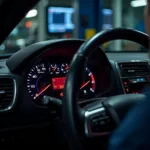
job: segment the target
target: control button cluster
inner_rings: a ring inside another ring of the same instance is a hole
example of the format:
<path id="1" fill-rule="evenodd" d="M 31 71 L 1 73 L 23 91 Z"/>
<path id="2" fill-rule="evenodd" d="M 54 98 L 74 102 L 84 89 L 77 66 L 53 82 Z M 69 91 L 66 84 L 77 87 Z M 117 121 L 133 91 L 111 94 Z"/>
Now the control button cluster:
<path id="1" fill-rule="evenodd" d="M 123 78 L 122 80 L 124 88 L 126 93 L 132 93 L 137 94 L 141 93 L 141 92 L 145 86 L 150 85 L 150 76 L 146 77 L 142 77 L 128 78 Z"/>
<path id="2" fill-rule="evenodd" d="M 112 120 L 111 119 L 106 113 L 107 112 L 103 112 L 101 113 L 96 115 L 91 118 L 91 128 L 92 132 L 109 132 L 112 128 L 111 124 Z"/>
<path id="3" fill-rule="evenodd" d="M 145 82 L 147 80 L 144 78 L 136 78 L 134 79 L 130 79 L 131 84 L 132 83 Z"/>

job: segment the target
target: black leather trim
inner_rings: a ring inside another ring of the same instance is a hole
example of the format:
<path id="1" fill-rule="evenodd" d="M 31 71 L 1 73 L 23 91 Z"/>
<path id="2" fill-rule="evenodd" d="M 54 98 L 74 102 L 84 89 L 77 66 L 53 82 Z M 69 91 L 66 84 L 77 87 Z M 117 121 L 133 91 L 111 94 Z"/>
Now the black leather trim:
<path id="1" fill-rule="evenodd" d="M 138 43 L 144 47 L 148 49 L 149 48 L 148 35 L 142 32 L 137 31 L 137 30 L 122 28 L 118 28 L 114 29 L 101 32 L 97 34 L 89 40 L 82 45 L 78 51 L 78 53 L 80 53 L 86 56 L 88 56 L 91 52 L 93 50 L 99 46 L 105 43 L 106 42 L 107 42 L 120 39 L 121 40 L 127 40 L 132 41 Z"/>
<path id="2" fill-rule="evenodd" d="M 103 105 L 110 111 L 111 111 L 111 107 L 116 112 L 118 117 L 120 117 L 116 120 L 118 120 L 117 123 L 119 123 L 119 120 L 122 120 L 128 111 L 137 103 L 141 101 L 144 101 L 146 97 L 145 95 L 141 94 L 124 94 L 126 95 L 121 95 L 115 96 L 108 98 L 105 102 L 104 100 Z M 110 112 L 111 114 L 113 113 L 111 112 Z"/>
<path id="3" fill-rule="evenodd" d="M 108 98 L 97 98 L 97 101 L 92 103 L 85 106 L 84 109 L 87 111 L 92 111 L 100 108 L 104 106 L 103 105 L 102 102 L 106 100 Z"/>
<path id="4" fill-rule="evenodd" d="M 76 54 L 74 57 L 70 66 L 69 72 L 66 81 L 66 83 L 64 91 L 64 96 L 62 108 L 62 114 L 63 122 L 65 123 L 64 126 L 66 132 L 68 136 L 68 137 L 72 137 L 70 138 L 68 138 L 68 144 L 69 144 L 71 149 L 74 150 L 83 150 L 82 143 L 81 134 L 78 129 L 76 124 L 79 123 L 80 118 L 78 118 L 80 111 L 80 109 L 77 103 L 78 92 L 81 84 L 83 72 L 85 67 L 86 58 L 82 55 L 80 55 Z"/>

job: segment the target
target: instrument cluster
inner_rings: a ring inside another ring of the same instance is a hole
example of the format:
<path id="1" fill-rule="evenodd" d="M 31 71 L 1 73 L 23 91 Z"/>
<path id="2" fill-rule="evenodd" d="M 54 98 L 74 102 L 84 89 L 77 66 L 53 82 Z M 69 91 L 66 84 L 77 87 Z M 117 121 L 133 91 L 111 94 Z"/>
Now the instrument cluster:
<path id="1" fill-rule="evenodd" d="M 32 67 L 28 72 L 26 82 L 28 91 L 34 102 L 38 104 L 39 105 L 43 105 L 43 97 L 47 95 L 48 96 L 54 97 L 57 98 L 62 99 L 63 95 L 63 91 L 65 83 L 66 77 L 67 72 L 68 74 L 69 67 L 69 63 L 65 62 L 61 63 L 46 62 L 48 61 L 44 62 L 41 62 Z M 92 73 L 88 67 L 86 67 L 85 70 L 84 74 L 84 78 L 80 88 L 79 97 L 80 100 L 82 100 L 94 97 L 96 89 L 96 83 L 94 74 Z"/>

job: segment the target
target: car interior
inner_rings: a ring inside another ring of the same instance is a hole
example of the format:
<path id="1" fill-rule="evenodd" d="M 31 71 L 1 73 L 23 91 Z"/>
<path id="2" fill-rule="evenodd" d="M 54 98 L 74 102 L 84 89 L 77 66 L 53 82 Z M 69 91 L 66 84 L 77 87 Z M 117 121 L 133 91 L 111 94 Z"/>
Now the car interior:
<path id="1" fill-rule="evenodd" d="M 25 47 L 13 54 L 0 56 L 0 145 L 5 146 L 12 145 L 12 147 L 20 148 L 19 144 L 27 146 L 32 145 L 36 148 L 41 145 L 43 149 L 49 147 L 49 148 L 73 150 L 94 149 L 107 149 L 109 139 L 112 133 L 117 127 L 123 119 L 130 108 L 138 102 L 143 101 L 146 97 L 142 91 L 142 89 L 150 85 L 150 64 L 147 52 L 128 52 L 115 53 L 104 51 L 101 45 L 108 42 L 116 40 L 128 40 L 139 44 L 146 49 L 148 49 L 148 35 L 137 30 L 124 28 L 116 28 L 109 30 L 100 32 L 96 34 L 88 40 L 76 38 L 62 39 L 57 39 L 39 42 L 33 44 Z M 0 24 L 0 44 L 4 41 L 9 34 L 25 15 L 32 8 L 37 4 L 38 0 L 27 0 L 23 1 L 15 0 L 2 0 L 0 3 L 0 19 L 2 20 Z"/>

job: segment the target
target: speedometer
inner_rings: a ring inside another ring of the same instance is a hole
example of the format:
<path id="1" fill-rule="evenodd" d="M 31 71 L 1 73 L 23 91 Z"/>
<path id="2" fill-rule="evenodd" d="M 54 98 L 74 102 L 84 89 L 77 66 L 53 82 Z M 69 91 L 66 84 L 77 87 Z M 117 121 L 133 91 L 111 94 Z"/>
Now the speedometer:
<path id="1" fill-rule="evenodd" d="M 49 79 L 51 79 L 47 73 L 47 69 L 45 65 L 46 64 L 40 64 L 38 65 L 37 65 L 31 69 L 28 75 L 27 80 L 27 87 L 30 94 L 33 100 L 35 100 L 36 103 L 41 104 L 42 104 L 42 101 L 39 100 L 42 100 L 43 95 L 52 90 L 51 84 L 51 80 Z"/>
<path id="2" fill-rule="evenodd" d="M 53 73 L 52 74 L 52 70 L 54 67 L 56 68 L 53 72 L 55 72 L 55 70 L 60 67 L 65 65 L 59 64 L 55 65 L 51 65 L 51 72 L 49 63 L 42 63 L 32 67 L 27 76 L 27 87 L 28 91 L 32 98 L 34 102 L 35 102 L 40 105 L 43 105 L 43 96 L 49 96 L 61 99 L 63 95 L 63 91 L 65 83 L 66 77 L 66 73 L 64 72 L 62 72 L 58 74 Z M 87 68 L 86 69 L 84 74 L 84 78 L 81 86 L 80 89 L 79 95 L 79 99 L 85 99 L 93 97 L 95 93 L 96 88 L 96 84 L 94 76 L 92 72 Z M 65 66 L 69 67 L 68 65 Z"/>

